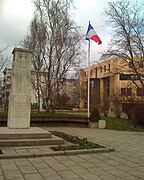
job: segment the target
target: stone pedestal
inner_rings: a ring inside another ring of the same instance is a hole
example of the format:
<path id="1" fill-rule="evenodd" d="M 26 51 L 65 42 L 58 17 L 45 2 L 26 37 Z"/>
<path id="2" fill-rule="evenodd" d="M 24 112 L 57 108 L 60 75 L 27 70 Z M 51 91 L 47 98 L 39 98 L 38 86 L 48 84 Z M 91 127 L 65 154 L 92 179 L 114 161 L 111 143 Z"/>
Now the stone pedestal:
<path id="1" fill-rule="evenodd" d="M 32 53 L 30 50 L 24 49 L 15 48 L 13 51 L 13 57 L 12 72 L 12 76 L 11 89 L 9 98 L 8 117 L 8 122 L 7 126 L 10 128 L 29 128 L 30 126 L 30 120 L 31 100 L 30 94 L 31 78 L 31 63 Z"/>
<path id="2" fill-rule="evenodd" d="M 106 120 L 99 120 L 99 128 L 102 129 L 106 128 Z"/>

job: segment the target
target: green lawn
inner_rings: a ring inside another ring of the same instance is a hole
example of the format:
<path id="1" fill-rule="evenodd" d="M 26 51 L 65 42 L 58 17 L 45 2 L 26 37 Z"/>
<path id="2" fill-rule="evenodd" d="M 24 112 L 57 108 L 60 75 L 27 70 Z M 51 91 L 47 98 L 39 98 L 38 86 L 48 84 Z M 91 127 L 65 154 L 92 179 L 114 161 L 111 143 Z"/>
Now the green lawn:
<path id="1" fill-rule="evenodd" d="M 144 128 L 140 127 L 136 127 L 134 123 L 130 120 L 117 118 L 105 117 L 104 118 L 106 121 L 106 125 L 107 123 L 106 128 L 108 129 L 115 130 L 130 131 L 144 131 Z"/>

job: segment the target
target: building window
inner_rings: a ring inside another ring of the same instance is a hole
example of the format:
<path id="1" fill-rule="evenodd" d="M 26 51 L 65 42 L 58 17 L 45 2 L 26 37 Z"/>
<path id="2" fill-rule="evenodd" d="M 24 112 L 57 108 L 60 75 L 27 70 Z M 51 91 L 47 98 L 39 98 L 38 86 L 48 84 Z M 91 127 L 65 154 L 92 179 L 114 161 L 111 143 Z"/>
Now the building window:
<path id="1" fill-rule="evenodd" d="M 132 89 L 131 88 L 127 88 L 127 95 L 130 96 L 132 95 Z"/>
<path id="2" fill-rule="evenodd" d="M 91 76 L 92 74 L 92 69 L 91 71 Z"/>
<path id="3" fill-rule="evenodd" d="M 97 67 L 95 70 L 95 75 L 97 79 Z"/>
<path id="4" fill-rule="evenodd" d="M 106 87 L 107 91 L 106 89 L 107 97 L 111 96 L 110 95 L 110 78 L 106 78 Z"/>
<path id="5" fill-rule="evenodd" d="M 133 66 L 132 62 L 129 62 L 129 68 L 133 68 Z"/>
<path id="6" fill-rule="evenodd" d="M 131 80 L 131 75 L 129 74 L 120 74 L 120 80 Z"/>
<path id="7" fill-rule="evenodd" d="M 121 95 L 126 95 L 126 88 L 121 88 Z"/>
<path id="8" fill-rule="evenodd" d="M 120 75 L 119 79 L 122 80 L 139 80 L 138 76 L 135 74 L 120 74 Z M 141 73 L 140 77 L 143 81 L 144 79 L 144 75 L 142 74 Z"/>
<path id="9" fill-rule="evenodd" d="M 106 65 L 104 65 L 104 72 L 106 72 Z"/>
<path id="10" fill-rule="evenodd" d="M 102 73 L 102 67 L 100 67 L 100 73 Z"/>
<path id="11" fill-rule="evenodd" d="M 142 88 L 137 88 L 137 96 L 144 96 L 144 89 Z"/>
<path id="12" fill-rule="evenodd" d="M 121 95 L 127 96 L 131 96 L 132 94 L 132 89 L 130 88 L 121 88 Z"/>
<path id="13" fill-rule="evenodd" d="M 110 71 L 110 63 L 108 66 L 108 71 Z"/>

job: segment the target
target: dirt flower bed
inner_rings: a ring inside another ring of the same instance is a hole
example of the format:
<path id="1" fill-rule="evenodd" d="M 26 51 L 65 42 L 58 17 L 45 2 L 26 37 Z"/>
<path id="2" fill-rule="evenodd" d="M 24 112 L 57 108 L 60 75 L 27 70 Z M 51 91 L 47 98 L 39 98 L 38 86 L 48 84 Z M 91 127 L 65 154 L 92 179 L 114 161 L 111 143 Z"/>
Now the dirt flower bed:
<path id="1" fill-rule="evenodd" d="M 74 144 L 65 146 L 61 145 L 54 147 L 51 148 L 56 151 L 72 150 L 88 149 L 99 148 L 104 148 L 104 146 L 99 145 L 89 141 L 85 138 L 83 138 L 83 139 L 76 136 L 69 135 L 65 133 L 57 131 L 51 131 L 52 134 L 62 138 L 66 141 Z"/>

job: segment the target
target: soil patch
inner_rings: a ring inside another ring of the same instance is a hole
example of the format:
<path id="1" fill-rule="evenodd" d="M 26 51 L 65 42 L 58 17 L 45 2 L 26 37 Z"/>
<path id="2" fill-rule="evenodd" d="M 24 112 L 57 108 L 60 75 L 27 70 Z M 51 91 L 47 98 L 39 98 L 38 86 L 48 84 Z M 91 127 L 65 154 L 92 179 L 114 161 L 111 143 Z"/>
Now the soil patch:
<path id="1" fill-rule="evenodd" d="M 52 134 L 62 138 L 66 141 L 72 143 L 73 143 L 73 145 L 69 145 L 65 146 L 66 145 L 61 145 L 53 147 L 51 147 L 54 151 L 58 151 L 73 150 L 87 149 L 100 148 L 105 148 L 105 147 L 95 143 L 89 141 L 85 138 L 80 138 L 76 136 L 69 135 L 65 133 L 57 131 L 51 131 Z"/>

